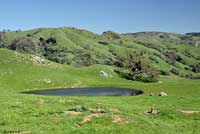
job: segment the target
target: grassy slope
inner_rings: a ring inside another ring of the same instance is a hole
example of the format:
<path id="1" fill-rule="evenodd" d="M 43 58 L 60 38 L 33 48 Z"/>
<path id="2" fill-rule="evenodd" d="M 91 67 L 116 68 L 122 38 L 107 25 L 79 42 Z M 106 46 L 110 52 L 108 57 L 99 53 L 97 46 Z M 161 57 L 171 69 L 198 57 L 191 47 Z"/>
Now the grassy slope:
<path id="1" fill-rule="evenodd" d="M 163 77 L 160 78 L 160 82 L 148 84 L 137 82 L 127 81 L 118 77 L 115 73 L 112 72 L 112 67 L 101 65 L 97 65 L 89 67 L 78 68 L 54 63 L 43 65 L 33 62 L 33 57 L 29 55 L 16 53 L 5 49 L 0 49 L 0 100 L 0 134 L 6 131 L 21 130 L 29 130 L 34 134 L 48 134 L 79 133 L 91 134 L 98 133 L 123 133 L 160 134 L 160 133 L 167 134 L 177 133 L 184 134 L 198 134 L 200 130 L 200 118 L 199 114 L 190 115 L 186 115 L 176 112 L 177 109 L 199 110 L 200 94 L 200 80 L 192 80 L 182 79 L 175 76 Z M 35 89 L 41 89 L 57 87 L 82 87 L 93 86 L 91 87 L 99 86 L 106 87 L 110 86 L 136 88 L 144 90 L 146 94 L 134 97 L 48 97 L 32 95 L 24 95 L 17 92 Z M 108 109 L 115 108 L 119 109 L 121 111 L 114 113 L 112 112 L 108 113 L 103 117 L 94 119 L 91 121 L 80 126 L 78 125 L 81 121 L 83 117 L 90 113 L 84 113 L 84 115 L 76 116 L 72 116 L 64 114 L 64 111 L 77 105 L 81 105 L 88 108 L 103 107 Z M 127 124 L 118 124 L 112 123 L 112 114 L 119 114 L 130 122 Z M 142 113 L 152 106 L 161 110 L 159 115 L 146 115 Z M 159 93 L 160 91 L 164 91 L 168 93 L 169 97 L 150 97 L 149 92 Z M 114 76 L 111 78 L 103 78 L 99 76 L 99 70 L 104 70 Z M 47 78 L 51 83 L 46 82 Z M 69 100 L 74 100 L 71 102 L 67 101 Z"/>
<path id="2" fill-rule="evenodd" d="M 196 47 L 187 45 L 187 40 L 185 41 L 179 40 L 182 35 L 174 34 L 169 34 L 169 37 L 163 39 L 159 37 L 160 34 L 151 35 L 150 33 L 140 35 L 136 37 L 128 35 L 121 35 L 121 39 L 113 39 L 105 35 L 98 35 L 88 31 L 72 28 L 65 27 L 67 28 L 43 28 L 20 32 L 16 33 L 17 32 L 11 32 L 7 33 L 6 39 L 7 44 L 10 44 L 14 38 L 21 36 L 26 36 L 28 33 L 35 42 L 38 42 L 40 37 L 47 39 L 50 37 L 56 37 L 57 41 L 56 45 L 51 47 L 58 52 L 53 55 L 53 58 L 61 57 L 68 60 L 72 66 L 77 64 L 76 58 L 78 60 L 77 55 L 80 59 L 80 53 L 90 53 L 93 58 L 97 60 L 99 64 L 106 64 L 106 60 L 114 61 L 118 59 L 118 56 L 122 57 L 127 57 L 127 51 L 131 52 L 135 50 L 145 52 L 150 58 L 152 62 L 151 62 L 157 69 L 167 71 L 172 70 L 170 69 L 175 68 L 183 74 L 191 73 L 193 72 L 183 69 L 188 65 L 193 64 L 198 64 L 199 62 L 198 58 L 199 58 L 200 47 Z M 177 54 L 181 56 L 187 65 L 184 65 L 182 63 L 178 63 L 174 66 L 169 65 L 166 61 L 165 52 L 169 51 L 172 49 L 177 49 Z M 136 42 L 139 41 L 145 43 L 151 43 L 153 46 L 146 46 Z M 98 43 L 99 41 L 108 42 L 110 45 L 103 45 Z M 189 52 L 193 57 L 189 57 L 184 55 L 185 51 Z M 196 41 L 200 40 L 200 38 L 195 37 L 192 41 Z M 157 47 L 162 48 L 162 51 L 160 53 L 156 48 Z M 113 55 L 112 52 L 118 55 L 117 56 Z M 64 57 L 60 56 L 64 53 Z"/>

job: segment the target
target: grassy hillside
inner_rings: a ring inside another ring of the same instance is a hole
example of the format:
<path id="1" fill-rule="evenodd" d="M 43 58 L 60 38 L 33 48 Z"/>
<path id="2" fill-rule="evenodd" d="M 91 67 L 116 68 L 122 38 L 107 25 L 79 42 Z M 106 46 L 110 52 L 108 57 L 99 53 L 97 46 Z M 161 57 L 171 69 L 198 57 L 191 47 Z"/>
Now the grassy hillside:
<path id="1" fill-rule="evenodd" d="M 107 65 L 112 66 L 117 66 L 114 64 L 120 60 L 118 59 L 126 59 L 128 54 L 130 54 L 135 51 L 144 53 L 149 59 L 151 64 L 155 67 L 160 71 L 168 74 L 172 73 L 177 74 L 182 77 L 193 78 L 199 78 L 199 73 L 193 72 L 193 66 L 200 64 L 200 46 L 195 46 L 198 41 L 200 41 L 200 37 L 189 35 L 184 35 L 171 33 L 153 32 L 147 32 L 131 34 L 126 34 L 120 35 L 116 33 L 112 32 L 105 32 L 101 35 L 95 34 L 89 31 L 72 28 L 64 27 L 66 28 L 43 28 L 26 31 L 14 32 L 7 32 L 2 39 L 5 47 L 9 47 L 13 42 L 16 39 L 20 37 L 28 38 L 34 42 L 38 46 L 38 50 L 34 54 L 42 56 L 50 60 L 58 63 L 71 65 L 76 66 L 87 66 L 95 64 Z M 48 40 L 52 41 L 52 38 L 54 42 L 47 42 Z"/>

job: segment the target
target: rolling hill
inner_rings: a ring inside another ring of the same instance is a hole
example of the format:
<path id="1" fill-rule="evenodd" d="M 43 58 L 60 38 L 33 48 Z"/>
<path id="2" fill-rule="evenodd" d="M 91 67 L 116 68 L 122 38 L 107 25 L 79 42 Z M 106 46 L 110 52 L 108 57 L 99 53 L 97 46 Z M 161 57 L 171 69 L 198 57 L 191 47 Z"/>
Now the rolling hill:
<path id="1" fill-rule="evenodd" d="M 43 57 L 51 61 L 56 62 L 61 64 L 65 64 L 75 66 L 88 66 L 96 64 L 107 65 L 112 66 L 119 67 L 123 69 L 123 61 L 127 59 L 127 55 L 132 53 L 136 51 L 142 53 L 147 56 L 149 60 L 151 65 L 155 67 L 161 74 L 165 75 L 174 74 L 183 77 L 195 79 L 199 78 L 200 54 L 200 47 L 197 43 L 200 41 L 200 37 L 196 36 L 193 34 L 187 33 L 186 35 L 173 33 L 157 32 L 144 32 L 136 33 L 120 34 L 109 31 L 105 32 L 101 35 L 93 33 L 89 31 L 68 27 L 62 28 L 42 28 L 25 31 L 18 31 L 1 33 L 1 40 L 0 46 L 4 48 L 8 48 L 12 50 L 25 53 L 29 53 Z M 18 45 L 22 44 L 20 47 L 16 48 L 15 45 Z M 31 48 L 28 48 L 27 44 L 30 44 Z"/>

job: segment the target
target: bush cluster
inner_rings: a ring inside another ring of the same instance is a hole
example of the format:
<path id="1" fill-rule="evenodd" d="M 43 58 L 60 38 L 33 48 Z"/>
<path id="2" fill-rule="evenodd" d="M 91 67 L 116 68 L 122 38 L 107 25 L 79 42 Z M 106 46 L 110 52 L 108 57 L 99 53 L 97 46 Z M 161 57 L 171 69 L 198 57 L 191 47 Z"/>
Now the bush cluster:
<path id="1" fill-rule="evenodd" d="M 39 48 L 39 47 L 31 38 L 27 37 L 19 37 L 15 39 L 14 39 L 9 47 L 12 51 L 13 50 L 20 52 L 25 52 L 34 54 L 38 52 Z"/>
<path id="2" fill-rule="evenodd" d="M 152 66 L 149 63 L 148 59 L 141 53 L 134 52 L 132 53 L 126 53 L 128 54 L 126 59 L 123 60 L 123 65 L 126 70 L 128 71 L 118 71 L 119 74 L 123 77 L 127 79 L 132 80 L 148 82 L 156 82 L 158 80 L 158 76 L 159 74 L 157 70 Z M 120 63 L 122 62 L 122 61 L 117 62 Z"/>

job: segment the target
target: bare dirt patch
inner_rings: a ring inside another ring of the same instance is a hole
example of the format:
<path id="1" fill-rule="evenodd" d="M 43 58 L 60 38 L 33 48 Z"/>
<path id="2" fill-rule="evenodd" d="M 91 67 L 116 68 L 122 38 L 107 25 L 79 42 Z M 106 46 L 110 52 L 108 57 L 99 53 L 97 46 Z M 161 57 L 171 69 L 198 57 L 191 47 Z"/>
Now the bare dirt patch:
<path id="1" fill-rule="evenodd" d="M 85 123 L 88 122 L 94 118 L 101 117 L 102 117 L 102 114 L 93 113 L 95 114 L 91 114 L 84 117 L 81 123 Z"/>
<path id="2" fill-rule="evenodd" d="M 83 112 L 70 111 L 64 111 L 65 114 L 74 115 L 81 115 L 82 113 Z"/>
<path id="3" fill-rule="evenodd" d="M 177 112 L 180 112 L 185 114 L 189 114 L 200 113 L 199 109 L 198 111 L 190 110 L 177 110 Z"/>
<path id="4" fill-rule="evenodd" d="M 127 124 L 129 122 L 120 116 L 118 115 L 113 115 L 112 118 L 113 118 L 112 122 L 114 123 L 121 124 Z"/>

